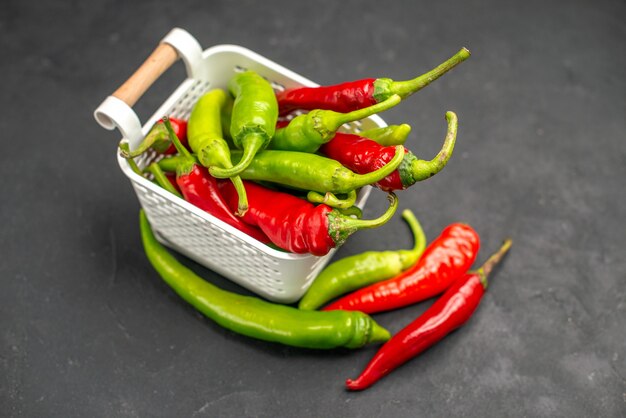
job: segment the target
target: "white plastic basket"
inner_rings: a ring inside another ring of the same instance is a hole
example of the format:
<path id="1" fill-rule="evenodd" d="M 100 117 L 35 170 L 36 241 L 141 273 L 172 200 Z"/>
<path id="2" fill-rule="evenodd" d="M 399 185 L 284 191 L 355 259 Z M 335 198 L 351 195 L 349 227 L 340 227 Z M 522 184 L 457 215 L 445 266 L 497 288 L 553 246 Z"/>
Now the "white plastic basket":
<path id="1" fill-rule="evenodd" d="M 251 69 L 268 79 L 276 90 L 299 86 L 318 86 L 311 81 L 247 49 L 232 45 L 218 45 L 203 51 L 196 39 L 182 29 L 174 28 L 161 42 L 151 55 L 130 78 L 95 110 L 94 115 L 100 125 L 108 130 L 118 129 L 134 150 L 154 123 L 165 115 L 187 120 L 194 104 L 201 95 L 212 88 L 225 88 L 234 72 Z M 318 273 L 331 259 L 335 250 L 322 257 L 282 252 L 269 247 L 134 173 L 126 161 L 118 155 L 118 162 L 124 174 L 129 178 L 138 198 L 160 242 L 267 299 L 284 303 L 293 303 L 302 296 Z M 143 126 L 132 107 L 145 92 L 179 57 L 185 62 L 187 77 Z M 374 116 L 365 120 L 344 126 L 345 131 L 356 131 L 386 125 L 380 117 Z M 372 189 L 368 185 L 360 191 L 356 205 L 362 209 Z M 147 153 L 135 160 L 142 169 L 157 157 L 155 153 Z"/>

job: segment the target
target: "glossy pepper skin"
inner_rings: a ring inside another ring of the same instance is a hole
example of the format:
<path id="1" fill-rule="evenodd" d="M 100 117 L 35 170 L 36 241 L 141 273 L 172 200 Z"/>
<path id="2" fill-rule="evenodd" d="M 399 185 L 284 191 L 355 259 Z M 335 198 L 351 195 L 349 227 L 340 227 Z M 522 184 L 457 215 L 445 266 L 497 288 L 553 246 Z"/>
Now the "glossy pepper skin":
<path id="1" fill-rule="evenodd" d="M 344 258 L 331 264 L 321 271 L 298 304 L 298 308 L 304 310 L 313 310 L 334 298 L 340 295 L 376 282 L 393 277 L 416 263 L 426 247 L 426 237 L 418 221 L 410 210 L 404 210 L 402 215 L 409 225 L 414 236 L 414 248 L 409 250 L 383 251 L 370 251 Z"/>
<path id="2" fill-rule="evenodd" d="M 411 268 L 390 279 L 382 281 L 360 289 L 341 298 L 326 306 L 323 310 L 333 310 L 338 309 L 363 311 L 368 314 L 396 309 L 422 301 L 442 293 L 458 278 L 467 272 L 475 260 L 479 249 L 480 243 L 479 237 L 476 231 L 468 225 L 460 223 L 453 223 L 445 228 L 439 236 L 429 244 L 419 261 Z"/>
<path id="3" fill-rule="evenodd" d="M 229 92 L 235 97 L 231 112 L 230 127 L 231 138 L 236 147 L 243 150 L 243 155 L 237 164 L 231 168 L 210 167 L 210 172 L 214 177 L 225 178 L 236 176 L 247 167 L 256 153 L 268 145 L 275 132 L 278 115 L 278 105 L 274 91 L 270 83 L 254 71 L 247 71 L 233 75 L 229 83 Z"/>
<path id="4" fill-rule="evenodd" d="M 446 117 L 448 125 L 448 130 L 441 149 L 437 155 L 430 161 L 418 159 L 413 153 L 406 149 L 403 161 L 393 173 L 375 183 L 376 187 L 386 191 L 403 190 L 419 181 L 427 179 L 438 173 L 446 166 L 452 155 L 456 141 L 458 124 L 457 116 L 452 112 L 447 112 Z M 383 146 L 372 140 L 357 135 L 342 133 L 337 133 L 332 140 L 322 146 L 319 151 L 330 158 L 338 161 L 348 168 L 358 173 L 363 174 L 376 170 L 388 162 L 393 156 L 395 152 L 395 147 L 389 146 Z"/>
<path id="5" fill-rule="evenodd" d="M 468 58 L 471 54 L 463 47 L 459 52 L 440 65 L 426 73 L 414 79 L 406 81 L 394 81 L 388 78 L 371 78 L 343 83 L 331 86 L 311 87 L 302 87 L 287 89 L 277 94 L 280 115 L 285 115 L 297 109 L 307 110 L 320 109 L 331 110 L 344 113 L 370 106 L 383 101 L 396 94 L 403 99 L 420 90 Z"/>
<path id="6" fill-rule="evenodd" d="M 403 162 L 404 150 L 402 146 L 397 146 L 395 155 L 388 163 L 377 170 L 364 174 L 358 174 L 346 168 L 339 162 L 320 155 L 290 151 L 266 150 L 257 154 L 245 170 L 239 175 L 245 180 L 250 180 L 274 183 L 297 189 L 318 192 L 323 194 L 328 192 L 336 194 L 344 193 L 348 194 L 363 186 L 375 183 L 390 174 Z M 171 172 L 180 162 L 180 155 L 162 159 L 158 163 L 164 171 Z M 232 151 L 232 157 L 235 162 L 241 155 L 241 151 Z"/>
<path id="7" fill-rule="evenodd" d="M 191 149 L 196 155 L 198 160 L 203 166 L 208 168 L 215 167 L 229 169 L 233 167 L 231 160 L 229 145 L 223 138 L 221 113 L 227 102 L 227 93 L 221 89 L 213 89 L 201 97 L 193 107 L 188 124 L 188 142 Z M 241 216 L 247 209 L 247 199 L 242 180 L 238 175 L 230 178 L 237 190 L 239 197 L 237 212 Z"/>
<path id="8" fill-rule="evenodd" d="M 389 333 L 368 316 L 358 312 L 337 311 L 332 313 L 306 312 L 284 305 L 275 304 L 253 297 L 245 296 L 225 291 L 207 282 L 183 265 L 156 240 L 146 216 L 142 211 L 140 215 L 140 230 L 145 251 L 149 261 L 165 282 L 184 300 L 208 318 L 225 328 L 237 333 L 258 339 L 298 347 L 317 349 L 329 349 L 337 347 L 358 348 L 369 343 L 382 342 L 389 339 Z"/>
<path id="9" fill-rule="evenodd" d="M 181 145 L 172 129 L 167 118 L 164 118 L 165 126 L 167 127 L 172 138 L 172 142 L 176 145 L 180 155 L 176 157 L 176 162 L 175 166 L 176 174 L 176 182 L 185 200 L 217 218 L 263 243 L 268 243 L 269 239 L 262 231 L 247 224 L 239 217 L 235 216 L 222 196 L 219 190 L 216 179 L 210 175 L 206 168 L 199 164 L 193 156 Z M 239 206 L 239 195 L 237 195 L 237 209 Z"/>
<path id="10" fill-rule="evenodd" d="M 176 148 L 171 141 L 167 130 L 163 124 L 163 120 L 159 120 L 151 129 L 137 148 L 132 151 L 128 150 L 122 150 L 122 156 L 126 158 L 133 158 L 138 156 L 151 149 L 161 154 L 169 155 L 177 153 Z M 187 131 L 188 123 L 181 119 L 169 117 L 173 129 L 182 144 L 187 147 Z"/>
<path id="11" fill-rule="evenodd" d="M 346 123 L 357 121 L 389 109 L 400 103 L 401 99 L 399 95 L 393 95 L 387 99 L 381 102 L 365 108 L 346 113 L 341 113 L 328 110 L 316 109 L 304 114 L 298 115 L 285 126 L 277 129 L 269 145 L 269 149 L 295 151 L 312 153 L 317 151 L 319 147 L 331 140 L 336 132 Z"/>
<path id="12" fill-rule="evenodd" d="M 442 339 L 450 333 L 463 325 L 472 315 L 478 306 L 487 287 L 487 278 L 491 270 L 501 259 L 511 246 L 511 241 L 507 240 L 497 253 L 493 254 L 482 268 L 474 272 L 467 273 L 454 282 L 450 288 L 439 298 L 419 317 L 396 334 L 386 343 L 381 347 L 357 379 L 347 379 L 346 386 L 349 390 L 364 390 L 398 367 L 416 356 Z"/>
<path id="13" fill-rule="evenodd" d="M 354 219 L 339 212 L 324 204 L 316 205 L 290 194 L 270 189 L 255 183 L 243 181 L 248 193 L 249 209 L 242 219 L 247 223 L 261 229 L 275 245 L 287 251 L 295 253 L 310 253 L 317 256 L 325 255 L 332 249 L 342 244 L 348 236 L 360 229 L 379 227 L 388 221 L 396 211 L 398 202 L 394 194 L 390 194 L 391 205 L 385 213 L 378 218 L 371 220 Z M 231 207 L 235 204 L 236 195 L 230 183 L 220 181 L 220 188 L 224 197 Z"/>
<path id="14" fill-rule="evenodd" d="M 276 183 L 295 188 L 323 193 L 329 192 L 334 193 L 347 193 L 367 185 L 372 184 L 384 178 L 393 172 L 403 162 L 404 150 L 402 146 L 397 146 L 395 156 L 377 170 L 362 174 L 355 173 L 344 166 L 339 162 L 333 159 L 314 154 L 291 151 L 268 150 L 258 153 L 243 172 L 239 175 L 245 180 L 263 181 Z M 234 150 L 231 156 L 235 162 L 241 154 Z"/>

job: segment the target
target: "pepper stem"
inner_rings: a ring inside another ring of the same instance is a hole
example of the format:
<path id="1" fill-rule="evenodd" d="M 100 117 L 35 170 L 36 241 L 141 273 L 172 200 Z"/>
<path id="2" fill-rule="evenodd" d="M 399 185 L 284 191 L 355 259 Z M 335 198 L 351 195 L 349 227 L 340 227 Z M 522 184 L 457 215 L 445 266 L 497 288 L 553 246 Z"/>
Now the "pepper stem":
<path id="1" fill-rule="evenodd" d="M 142 154 L 152 147 L 156 143 L 160 141 L 164 141 L 167 139 L 168 133 L 164 125 L 159 123 L 158 123 L 153 126 L 144 139 L 137 148 L 132 151 L 123 151 L 122 157 L 127 158 L 133 158 L 138 156 Z"/>
<path id="2" fill-rule="evenodd" d="M 153 175 L 155 182 L 161 187 L 171 193 L 181 198 L 183 197 L 170 182 L 167 178 L 165 174 L 158 164 L 158 163 L 154 162 L 149 165 L 145 170 Z"/>
<path id="3" fill-rule="evenodd" d="M 482 284 L 486 290 L 488 286 L 488 277 L 491 272 L 495 266 L 499 263 L 504 256 L 509 250 L 512 244 L 512 240 L 509 238 L 504 241 L 504 242 L 497 252 L 491 255 L 487 260 L 475 273 L 479 275 Z"/>
<path id="4" fill-rule="evenodd" d="M 328 215 L 329 219 L 329 234 L 337 246 L 341 245 L 349 236 L 358 230 L 375 228 L 381 226 L 389 221 L 396 212 L 398 205 L 398 201 L 397 196 L 393 193 L 389 193 L 388 198 L 390 202 L 389 208 L 378 218 L 368 220 L 358 219 L 346 216 L 335 210 L 330 211 Z"/>
<path id="5" fill-rule="evenodd" d="M 328 115 L 328 124 L 327 128 L 332 131 L 338 130 L 343 124 L 360 120 L 378 113 L 388 110 L 401 102 L 401 96 L 394 94 L 385 100 L 371 106 L 346 113 L 341 113 L 333 112 Z"/>
<path id="6" fill-rule="evenodd" d="M 168 117 L 164 116 L 162 119 L 164 124 L 166 128 L 170 139 L 174 145 L 178 153 L 187 158 L 193 158 L 192 155 L 185 147 L 177 136 L 174 130 Z"/>
<path id="7" fill-rule="evenodd" d="M 159 160 L 158 164 L 161 170 L 167 172 L 175 173 L 177 166 L 186 161 L 186 159 L 179 155 L 174 155 L 172 156 L 168 156 Z"/>
<path id="8" fill-rule="evenodd" d="M 404 159 L 405 153 L 405 148 L 401 145 L 395 146 L 396 152 L 393 158 L 386 164 L 378 169 L 368 173 L 362 174 L 355 174 L 349 184 L 350 189 L 354 190 L 364 186 L 378 182 L 392 173 L 398 168 Z"/>
<path id="9" fill-rule="evenodd" d="M 425 247 L 426 237 L 422 227 L 412 211 L 406 208 L 402 213 L 402 217 L 408 224 L 413 236 L 414 240 L 414 246 L 412 250 L 414 253 Z"/>
<path id="10" fill-rule="evenodd" d="M 345 209 L 353 206 L 356 201 L 357 194 L 355 190 L 351 190 L 347 195 L 345 199 L 341 199 L 331 192 L 328 192 L 324 195 L 314 191 L 309 191 L 307 195 L 307 201 L 314 203 L 322 203 L 334 208 L 338 208 Z"/>
<path id="11" fill-rule="evenodd" d="M 446 119 L 448 123 L 447 133 L 442 147 L 438 154 L 430 161 L 421 160 L 417 159 L 412 162 L 410 172 L 413 182 L 421 181 L 429 178 L 441 171 L 446 166 L 452 155 L 456 140 L 458 127 L 458 118 L 454 112 L 448 111 L 446 114 Z"/>
<path id="12" fill-rule="evenodd" d="M 244 216 L 248 209 L 248 203 L 246 191 L 242 180 L 240 176 L 235 176 L 230 178 L 230 182 L 231 181 L 238 195 L 238 206 L 237 210 L 236 215 L 241 217 Z"/>
<path id="13" fill-rule="evenodd" d="M 143 174 L 136 163 L 133 159 L 134 158 L 129 156 L 130 152 L 130 150 L 129 145 L 127 141 L 124 140 L 119 143 L 118 148 L 119 146 L 121 156 L 126 159 L 132 171 L 141 176 L 143 176 Z"/>
<path id="14" fill-rule="evenodd" d="M 411 80 L 403 81 L 394 81 L 383 78 L 376 80 L 374 97 L 378 100 L 378 98 L 383 99 L 390 94 L 398 94 L 403 99 L 420 90 L 439 78 L 462 62 L 470 57 L 470 50 L 463 48 L 457 52 L 457 53 L 441 64 L 428 72 Z"/>
<path id="15" fill-rule="evenodd" d="M 258 133 L 248 133 L 242 142 L 244 143 L 242 157 L 236 165 L 230 168 L 222 168 L 214 166 L 209 168 L 210 174 L 217 178 L 229 178 L 238 175 L 247 168 L 252 161 L 257 152 L 262 148 L 265 142 L 264 137 Z"/>

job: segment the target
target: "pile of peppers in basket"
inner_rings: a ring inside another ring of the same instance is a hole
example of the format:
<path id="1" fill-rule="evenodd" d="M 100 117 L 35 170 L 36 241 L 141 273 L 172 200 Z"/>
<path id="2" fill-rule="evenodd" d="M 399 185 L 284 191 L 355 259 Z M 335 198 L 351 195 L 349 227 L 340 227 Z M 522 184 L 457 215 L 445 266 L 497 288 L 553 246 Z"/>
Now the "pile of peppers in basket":
<path id="1" fill-rule="evenodd" d="M 135 150 L 121 142 L 120 151 L 137 174 L 149 177 L 153 182 L 230 226 L 263 243 L 288 252 L 324 255 L 361 229 L 381 227 L 393 217 L 400 203 L 394 191 L 403 190 L 440 172 L 451 159 L 456 139 L 458 122 L 456 114 L 446 111 L 447 132 L 440 151 L 432 160 L 423 160 L 403 146 L 411 130 L 408 123 L 348 133 L 342 130 L 345 125 L 391 109 L 468 58 L 470 53 L 464 48 L 442 64 L 412 80 L 398 82 L 385 78 L 360 80 L 331 86 L 290 88 L 276 92 L 265 78 L 253 71 L 235 72 L 226 89 L 215 88 L 202 95 L 194 106 L 187 121 L 164 115 Z M 412 249 L 365 252 L 333 262 L 319 274 L 296 307 L 277 304 L 220 290 L 202 279 L 175 259 L 155 238 L 146 214 L 140 213 L 140 227 L 147 258 L 169 286 L 204 315 L 228 329 L 251 337 L 298 347 L 325 349 L 338 347 L 357 348 L 369 343 L 386 342 L 358 377 L 345 383 L 349 390 L 365 389 L 460 326 L 473 314 L 487 286 L 487 276 L 511 246 L 510 239 L 477 270 L 470 270 L 479 252 L 479 238 L 476 231 L 464 223 L 451 223 L 430 245 L 414 213 L 407 209 L 401 213 L 410 227 L 415 242 Z M 426 311 L 393 337 L 369 315 L 414 304 L 435 297 L 439 299 Z M 361 209 L 355 205 L 360 188 L 370 185 L 388 193 L 389 208 L 375 219 L 361 219 Z M 141 169 L 133 159 L 147 153 L 151 163 Z"/>

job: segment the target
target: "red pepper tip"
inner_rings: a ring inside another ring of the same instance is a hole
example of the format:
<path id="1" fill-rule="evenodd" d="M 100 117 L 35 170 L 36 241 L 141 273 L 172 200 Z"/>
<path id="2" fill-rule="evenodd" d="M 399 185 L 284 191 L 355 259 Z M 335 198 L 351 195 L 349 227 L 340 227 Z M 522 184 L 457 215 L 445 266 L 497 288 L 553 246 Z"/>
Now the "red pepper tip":
<path id="1" fill-rule="evenodd" d="M 346 379 L 346 388 L 349 390 L 356 391 L 366 389 L 368 386 L 361 383 L 359 378 L 358 378 L 354 380 L 350 379 Z"/>

